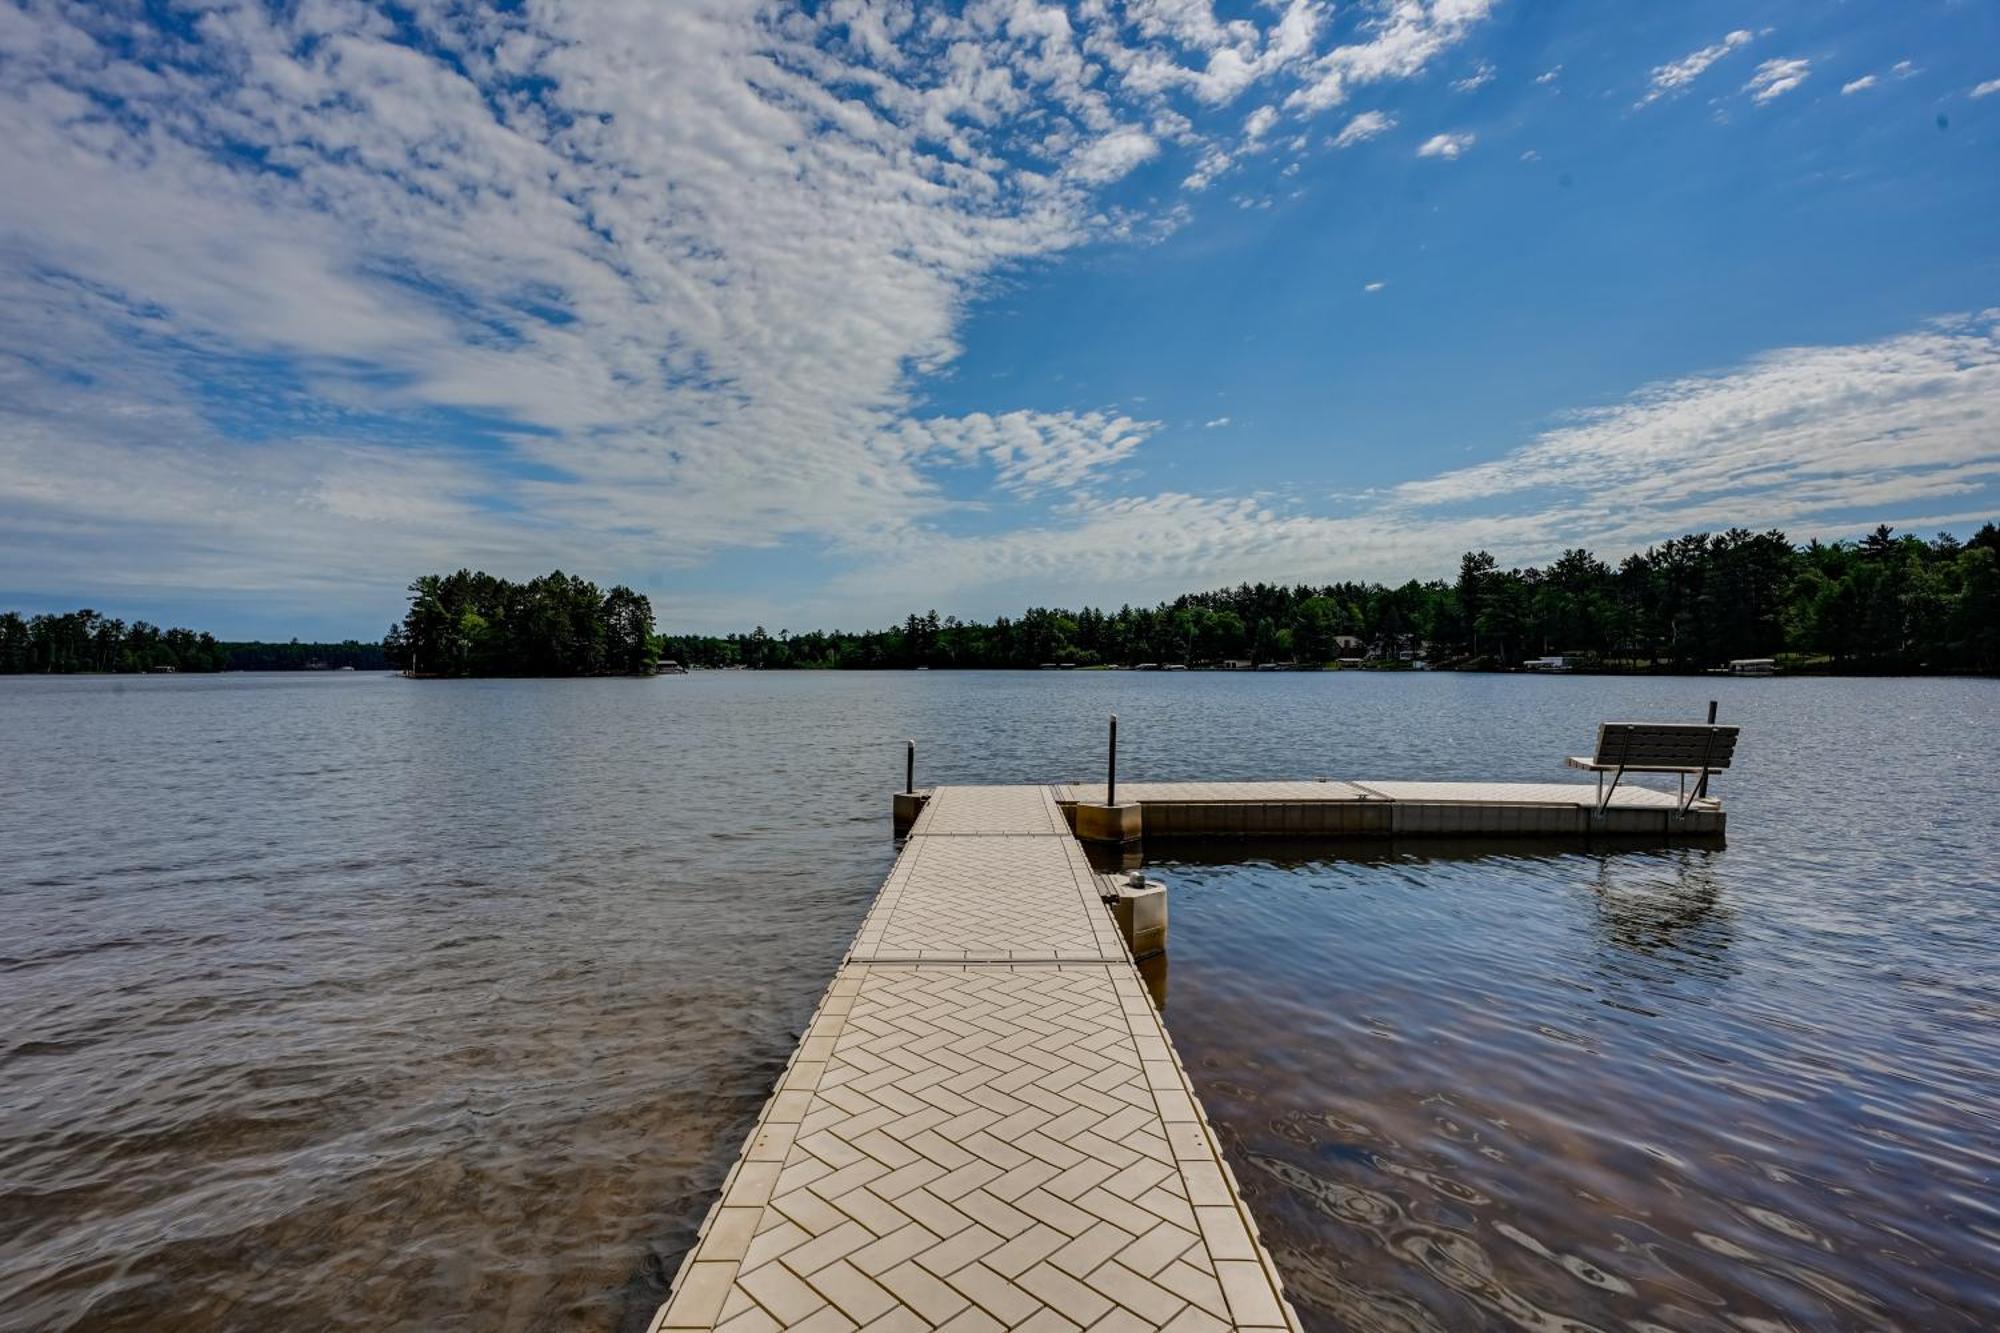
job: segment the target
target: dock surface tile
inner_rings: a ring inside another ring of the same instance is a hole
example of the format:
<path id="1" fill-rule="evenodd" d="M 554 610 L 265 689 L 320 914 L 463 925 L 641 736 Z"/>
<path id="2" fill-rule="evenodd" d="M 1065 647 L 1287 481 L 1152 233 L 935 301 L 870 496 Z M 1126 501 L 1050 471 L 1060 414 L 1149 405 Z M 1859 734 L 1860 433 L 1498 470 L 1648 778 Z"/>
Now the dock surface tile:
<path id="1" fill-rule="evenodd" d="M 953 786 L 936 788 L 911 830 L 911 836 L 992 836 L 1025 835 L 1068 836 L 1068 828 L 1048 786 Z"/>
<path id="2" fill-rule="evenodd" d="M 1126 956 L 1114 922 L 1102 906 L 1100 882 L 1081 847 L 1064 829 L 1059 835 L 911 835 L 854 941 L 849 957 L 854 961 L 1121 961 Z"/>

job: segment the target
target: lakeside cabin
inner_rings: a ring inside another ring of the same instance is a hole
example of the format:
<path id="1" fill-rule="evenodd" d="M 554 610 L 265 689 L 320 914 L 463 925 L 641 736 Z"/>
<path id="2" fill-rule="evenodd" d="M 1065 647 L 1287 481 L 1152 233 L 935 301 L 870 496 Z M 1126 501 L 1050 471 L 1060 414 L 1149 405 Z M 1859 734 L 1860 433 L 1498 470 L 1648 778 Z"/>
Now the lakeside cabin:
<path id="1" fill-rule="evenodd" d="M 1578 659 L 1572 656 L 1554 655 L 1527 660 L 1522 663 L 1522 669 L 1533 672 L 1560 673 L 1572 672 L 1578 664 Z"/>

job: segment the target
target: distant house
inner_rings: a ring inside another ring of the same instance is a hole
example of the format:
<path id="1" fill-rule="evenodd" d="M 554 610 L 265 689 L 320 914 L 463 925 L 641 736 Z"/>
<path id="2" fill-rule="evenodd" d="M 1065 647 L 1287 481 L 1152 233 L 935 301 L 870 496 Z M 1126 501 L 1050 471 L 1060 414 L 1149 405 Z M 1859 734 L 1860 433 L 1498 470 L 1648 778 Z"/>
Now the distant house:
<path id="1" fill-rule="evenodd" d="M 1353 635 L 1342 634 L 1333 636 L 1333 643 L 1337 651 L 1335 657 L 1358 657 L 1364 655 L 1365 645 L 1362 639 Z"/>
<path id="2" fill-rule="evenodd" d="M 1219 664 L 1219 669 L 1228 670 L 1253 670 L 1255 665 L 1251 659 L 1223 659 Z"/>

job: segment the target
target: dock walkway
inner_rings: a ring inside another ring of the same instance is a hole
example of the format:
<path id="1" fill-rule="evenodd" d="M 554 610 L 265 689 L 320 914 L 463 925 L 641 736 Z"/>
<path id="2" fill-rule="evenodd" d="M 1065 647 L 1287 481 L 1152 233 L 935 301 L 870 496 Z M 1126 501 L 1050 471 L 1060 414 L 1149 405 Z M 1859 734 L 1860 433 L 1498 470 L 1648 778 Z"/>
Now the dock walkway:
<path id="1" fill-rule="evenodd" d="M 933 791 L 682 1267 L 652 1329 L 906 1333 L 931 1329 L 1207 1333 L 1226 1328 L 1298 1331 L 1298 1324 L 1150 997 L 1101 898 L 1105 887 L 1071 834 L 1054 788 L 944 786 Z"/>

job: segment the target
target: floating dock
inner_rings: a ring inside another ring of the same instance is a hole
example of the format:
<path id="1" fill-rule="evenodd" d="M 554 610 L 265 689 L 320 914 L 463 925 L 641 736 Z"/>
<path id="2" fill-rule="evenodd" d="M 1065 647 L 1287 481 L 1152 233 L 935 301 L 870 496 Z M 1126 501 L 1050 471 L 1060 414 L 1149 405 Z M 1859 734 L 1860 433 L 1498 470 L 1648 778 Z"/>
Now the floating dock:
<path id="1" fill-rule="evenodd" d="M 898 796 L 910 834 L 650 1326 L 653 1331 L 921 1333 L 925 1330 L 1137 1333 L 1299 1329 L 1298 1321 L 1111 910 L 1124 879 L 1097 873 L 1071 828 L 1105 796 L 1103 786 L 947 786 Z M 1682 813 L 1672 793 L 1623 787 L 1602 809 L 1590 784 L 1332 782 L 1138 783 L 1116 789 L 1146 836 L 1256 835 L 1396 837 L 1721 834 L 1720 803 L 1702 798 Z"/>
<path id="2" fill-rule="evenodd" d="M 1139 805 L 1143 835 L 1167 837 L 1246 835 L 1398 837 L 1534 837 L 1587 839 L 1593 835 L 1670 838 L 1722 836 L 1727 820 L 1719 799 L 1700 797 L 1683 809 L 1676 793 L 1621 784 L 1600 809 L 1598 787 L 1584 782 L 1522 783 L 1317 780 L 1313 781 L 1118 783 L 1117 800 Z M 1053 788 L 1058 803 L 1073 821 L 1076 806 L 1103 803 L 1105 784 L 1062 784 Z"/>

